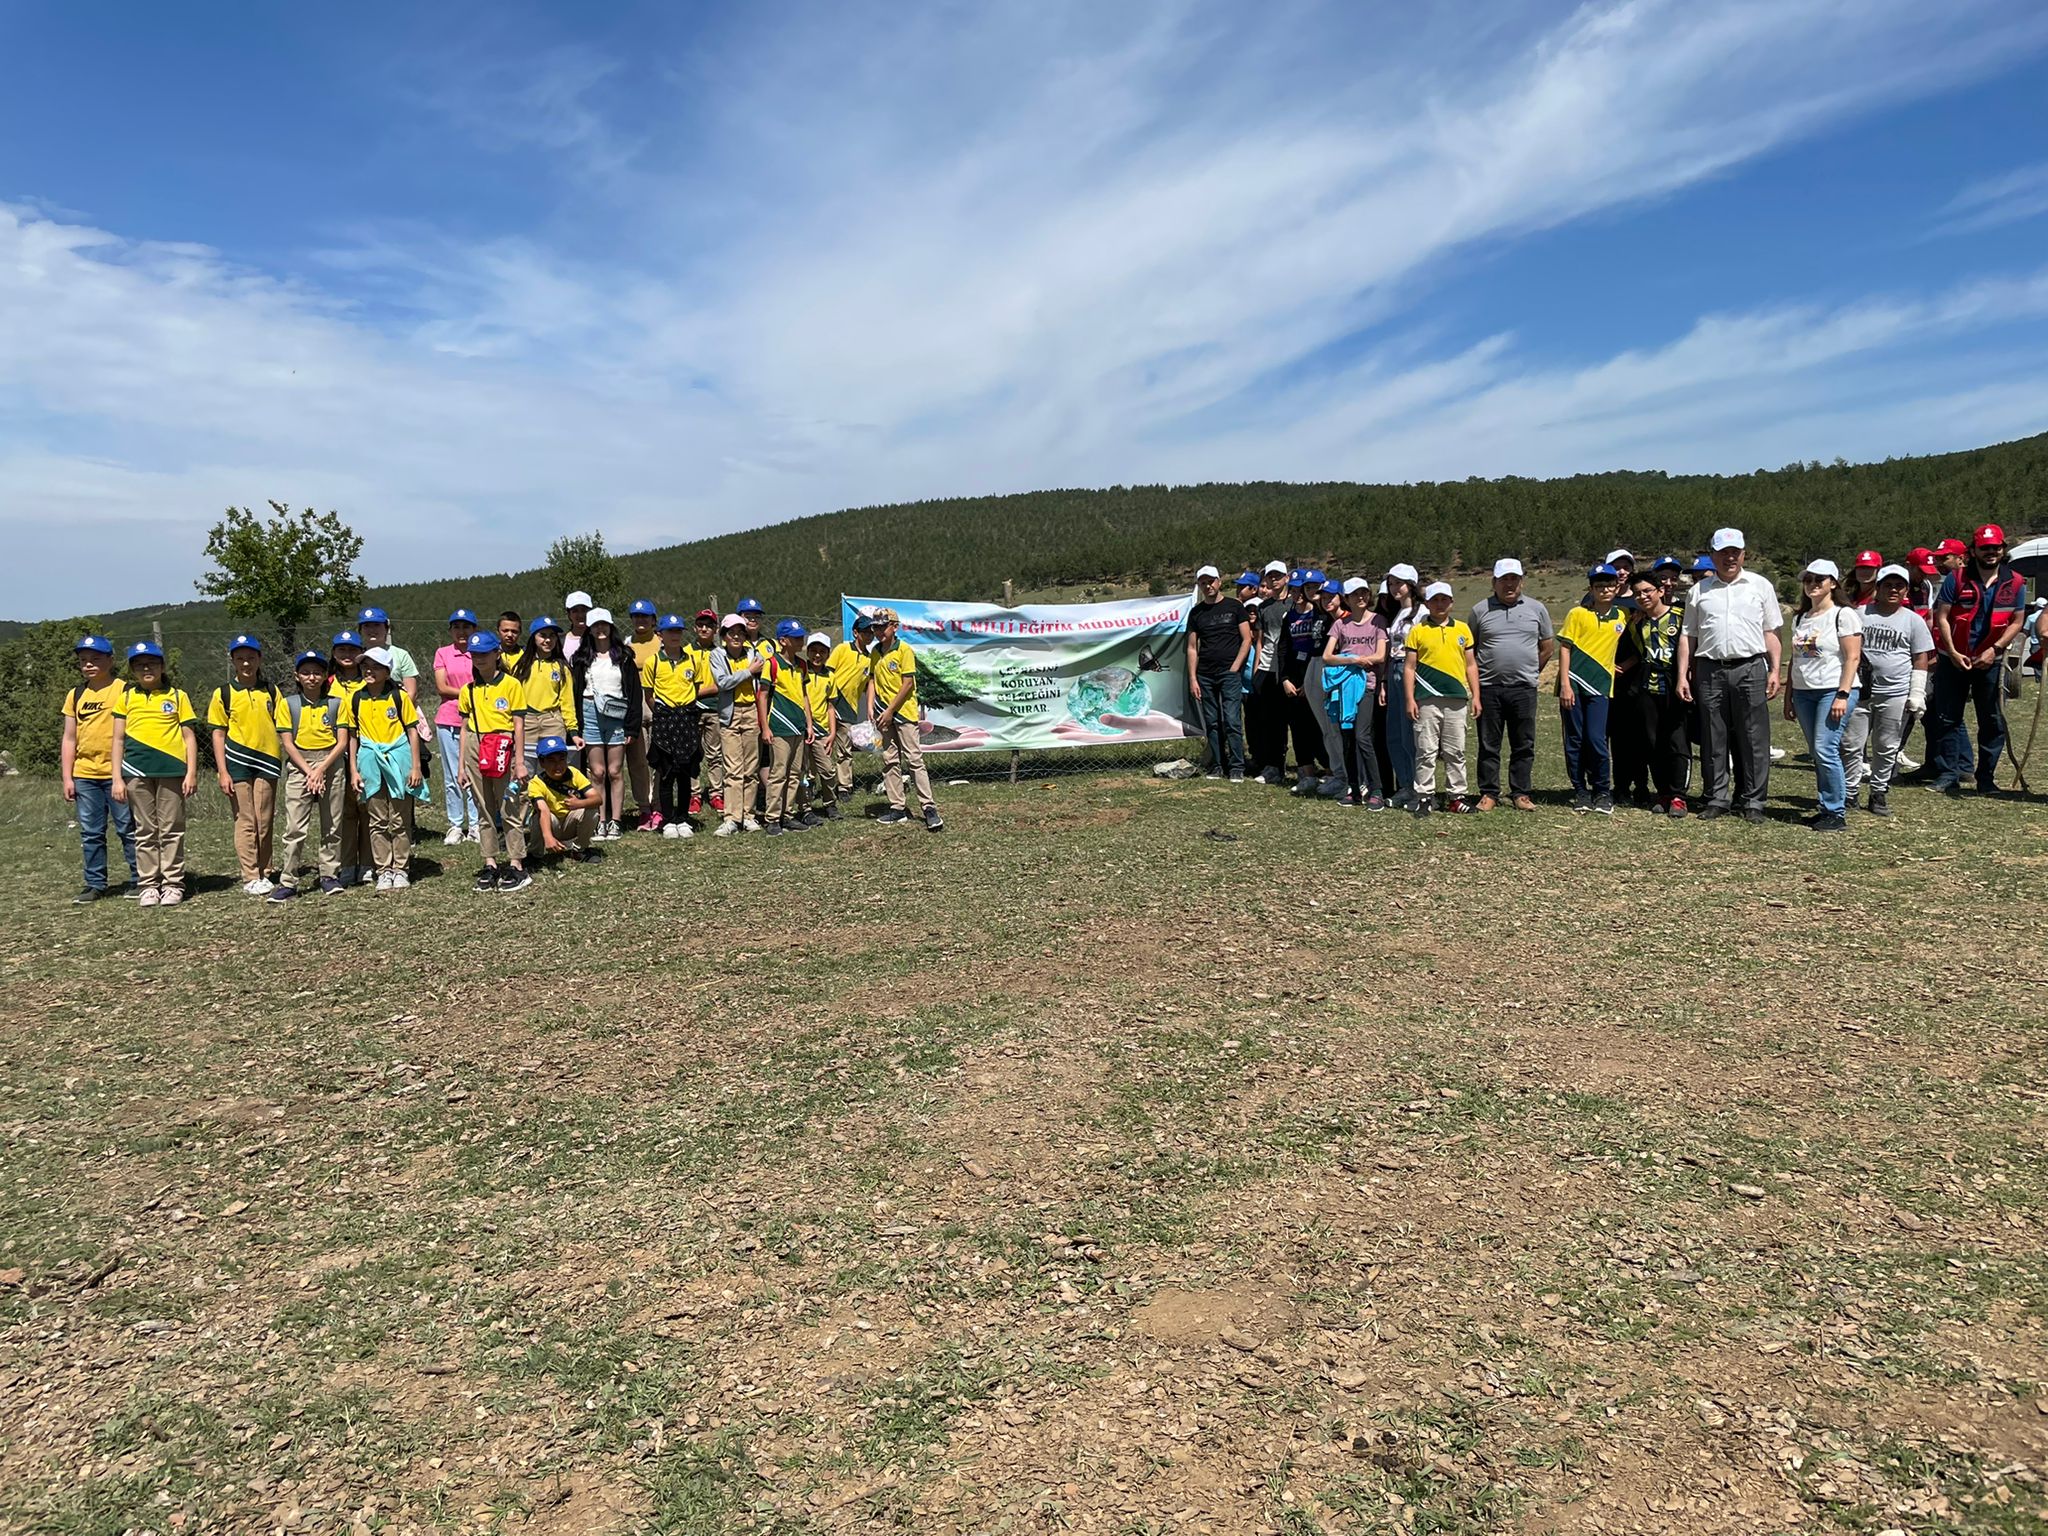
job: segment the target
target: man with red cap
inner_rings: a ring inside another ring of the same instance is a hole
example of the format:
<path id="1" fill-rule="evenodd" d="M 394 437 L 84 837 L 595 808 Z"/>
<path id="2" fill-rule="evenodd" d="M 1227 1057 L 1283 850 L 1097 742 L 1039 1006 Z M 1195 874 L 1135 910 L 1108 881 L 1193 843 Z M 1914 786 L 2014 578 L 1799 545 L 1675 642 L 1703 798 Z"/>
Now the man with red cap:
<path id="1" fill-rule="evenodd" d="M 1929 737 L 1934 750 L 1935 789 L 1953 795 L 1961 794 L 1961 780 L 1971 767 L 1970 740 L 1963 720 L 1965 701 L 1974 705 L 1978 734 L 1974 781 L 1981 794 L 1994 792 L 1994 772 L 2006 741 L 2002 691 L 2004 656 L 2024 628 L 2026 580 L 2005 559 L 2005 534 L 1998 524 L 1984 524 L 1975 531 L 1967 563 L 1945 574 L 1935 598 L 1932 628 L 1938 652 L 1929 705 Z"/>

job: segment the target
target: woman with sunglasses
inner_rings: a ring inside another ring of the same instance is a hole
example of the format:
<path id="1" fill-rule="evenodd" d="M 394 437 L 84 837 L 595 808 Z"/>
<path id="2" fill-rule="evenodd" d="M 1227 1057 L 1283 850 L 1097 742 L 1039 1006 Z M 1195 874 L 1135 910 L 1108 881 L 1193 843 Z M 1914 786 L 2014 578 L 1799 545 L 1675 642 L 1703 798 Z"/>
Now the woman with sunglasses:
<path id="1" fill-rule="evenodd" d="M 1856 709 L 1862 653 L 1862 616 L 1855 607 L 1836 602 L 1841 573 L 1833 561 L 1816 558 L 1801 575 L 1802 599 L 1794 618 L 1784 710 L 1785 718 L 1799 721 L 1815 764 L 1819 809 L 1809 822 L 1815 831 L 1840 831 L 1846 828 L 1847 788 L 1841 749 L 1842 735 Z"/>

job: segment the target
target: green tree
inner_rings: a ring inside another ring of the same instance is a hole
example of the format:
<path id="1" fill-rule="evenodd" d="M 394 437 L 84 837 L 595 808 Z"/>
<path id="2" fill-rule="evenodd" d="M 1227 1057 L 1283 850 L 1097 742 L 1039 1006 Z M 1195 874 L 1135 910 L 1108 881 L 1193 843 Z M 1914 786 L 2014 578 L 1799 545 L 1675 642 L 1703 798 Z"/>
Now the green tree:
<path id="1" fill-rule="evenodd" d="M 580 590 L 590 593 L 598 606 L 608 606 L 623 587 L 623 573 L 620 561 L 607 550 L 602 533 L 594 531 L 586 534 L 563 536 L 551 545 L 547 553 L 546 572 L 553 586 L 553 595 L 547 600 L 556 601 L 570 592 Z"/>
<path id="2" fill-rule="evenodd" d="M 100 629 L 93 620 L 65 620 L 32 624 L 0 643 L 0 749 L 11 753 L 18 771 L 56 772 L 61 730 L 60 712 L 66 691 L 80 680 L 72 649 L 80 636 Z"/>
<path id="3" fill-rule="evenodd" d="M 209 532 L 206 552 L 213 569 L 195 584 L 201 593 L 222 600 L 229 613 L 241 619 L 269 618 L 275 625 L 285 654 L 295 651 L 298 628 L 318 610 L 345 611 L 355 607 L 366 587 L 353 568 L 364 541 L 332 511 L 317 516 L 310 507 L 299 513 L 272 499 L 268 519 L 243 508 L 229 507 L 223 520 Z"/>

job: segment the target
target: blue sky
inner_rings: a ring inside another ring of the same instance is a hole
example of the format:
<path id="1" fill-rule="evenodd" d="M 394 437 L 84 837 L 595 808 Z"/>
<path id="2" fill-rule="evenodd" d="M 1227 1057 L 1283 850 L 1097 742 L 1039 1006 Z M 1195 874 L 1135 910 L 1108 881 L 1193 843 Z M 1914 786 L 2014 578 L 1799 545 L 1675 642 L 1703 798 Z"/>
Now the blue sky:
<path id="1" fill-rule="evenodd" d="M 2028 0 L 1617 0 L 1574 7 L 1476 0 L 1448 8 L 1368 3 L 631 5 L 51 6 L 0 1 L 0 534 L 0 616 L 58 616 L 186 597 L 219 508 L 274 498 L 339 510 L 363 532 L 373 581 L 532 566 L 556 533 L 598 526 L 625 549 L 876 501 L 1074 485 L 1265 478 L 1403 480 L 1624 468 L 1720 471 L 1947 450 L 2048 430 L 2048 11 Z"/>

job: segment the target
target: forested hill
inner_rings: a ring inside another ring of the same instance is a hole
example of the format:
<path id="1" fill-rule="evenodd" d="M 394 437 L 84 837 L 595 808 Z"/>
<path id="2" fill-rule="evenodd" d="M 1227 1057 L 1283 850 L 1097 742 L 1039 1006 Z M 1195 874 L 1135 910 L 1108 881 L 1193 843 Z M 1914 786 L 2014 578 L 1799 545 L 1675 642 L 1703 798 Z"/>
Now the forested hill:
<path id="1" fill-rule="evenodd" d="M 1351 572 L 1407 559 L 1428 572 L 1481 565 L 1509 552 L 1531 562 L 1582 562 L 1619 543 L 1640 551 L 1696 552 L 1716 525 L 1742 526 L 1767 569 L 1872 545 L 1892 555 L 1988 520 L 2005 523 L 2014 538 L 2048 530 L 2048 433 L 1995 447 L 1866 465 L 1807 465 L 1732 477 L 1631 472 L 1388 486 L 1270 483 L 1062 490 L 851 509 L 625 556 L 626 591 L 598 595 L 615 602 L 644 593 L 667 606 L 694 607 L 712 594 L 728 605 L 743 593 L 757 595 L 774 611 L 831 620 L 841 592 L 966 599 L 996 598 L 1006 577 L 1020 589 L 1157 582 L 1161 591 L 1184 586 L 1194 565 L 1214 560 L 1228 573 L 1275 556 Z M 373 594 L 407 630 L 460 604 L 534 612 L 560 601 L 537 570 L 511 575 L 481 573 L 376 590 Z M 213 603 L 114 615 L 113 627 L 124 636 L 154 616 L 170 631 L 225 624 Z"/>

